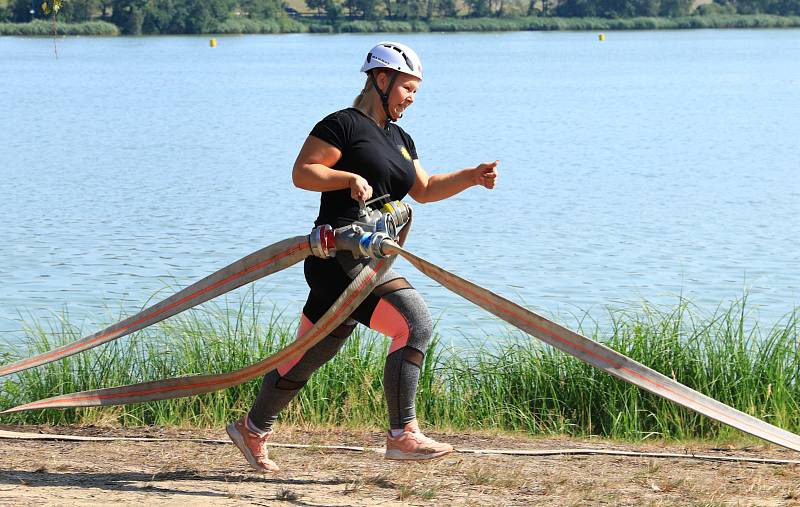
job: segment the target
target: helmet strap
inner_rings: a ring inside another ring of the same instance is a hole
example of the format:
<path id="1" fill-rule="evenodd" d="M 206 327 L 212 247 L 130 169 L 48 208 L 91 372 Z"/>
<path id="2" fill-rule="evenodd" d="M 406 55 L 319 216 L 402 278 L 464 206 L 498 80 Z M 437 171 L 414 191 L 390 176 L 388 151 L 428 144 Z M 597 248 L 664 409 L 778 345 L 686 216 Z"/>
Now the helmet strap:
<path id="1" fill-rule="evenodd" d="M 381 100 L 384 111 L 386 115 L 386 122 L 384 128 L 388 129 L 388 127 L 391 121 L 395 121 L 392 117 L 389 111 L 388 102 L 390 92 L 399 72 L 393 72 L 388 85 L 386 92 L 382 91 L 379 86 L 375 77 L 375 73 L 374 70 L 369 72 L 370 79 L 374 88 Z"/>

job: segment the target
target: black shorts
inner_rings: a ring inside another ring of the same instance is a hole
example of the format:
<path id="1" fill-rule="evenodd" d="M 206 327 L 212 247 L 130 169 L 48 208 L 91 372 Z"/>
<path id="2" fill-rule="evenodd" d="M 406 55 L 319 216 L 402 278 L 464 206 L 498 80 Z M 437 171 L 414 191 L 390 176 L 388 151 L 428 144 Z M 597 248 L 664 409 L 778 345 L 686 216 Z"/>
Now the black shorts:
<path id="1" fill-rule="evenodd" d="M 339 251 L 334 258 L 324 259 L 313 256 L 306 257 L 304 264 L 304 272 L 306 280 L 310 288 L 310 292 L 303 309 L 304 315 L 313 323 L 320 319 L 358 274 L 369 262 L 370 258 L 363 258 L 355 259 L 349 251 Z M 390 269 L 383 276 L 376 287 L 349 317 L 369 327 L 371 317 L 381 297 L 386 294 L 402 288 L 412 288 L 396 271 Z M 402 279 L 402 283 L 387 283 Z"/>

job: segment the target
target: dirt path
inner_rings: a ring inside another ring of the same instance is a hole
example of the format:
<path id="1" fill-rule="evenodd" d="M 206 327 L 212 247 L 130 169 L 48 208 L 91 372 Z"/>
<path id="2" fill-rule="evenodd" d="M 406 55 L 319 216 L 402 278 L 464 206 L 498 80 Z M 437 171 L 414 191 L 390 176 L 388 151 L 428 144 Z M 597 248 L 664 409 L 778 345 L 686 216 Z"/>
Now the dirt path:
<path id="1" fill-rule="evenodd" d="M 328 451 L 315 447 L 303 449 L 276 448 L 270 453 L 283 468 L 277 475 L 253 474 L 234 445 L 219 443 L 175 442 L 85 442 L 0 440 L 0 505 L 315 505 L 771 505 L 800 505 L 800 466 L 704 461 L 688 459 L 605 456 L 564 456 L 530 457 L 455 453 L 438 461 L 423 463 L 400 463 L 385 460 L 375 452 Z M 462 448 L 507 449 L 557 449 L 583 447 L 628 450 L 800 459 L 796 453 L 773 447 L 722 450 L 701 446 L 630 445 L 598 440 L 540 439 L 472 434 L 468 435 L 433 435 Z M 303 430 L 283 427 L 276 442 L 380 447 L 383 443 L 380 433 L 364 431 Z M 3 430 L 101 436 L 194 437 L 225 439 L 224 431 L 185 431 L 154 428 L 130 429 L 7 427 Z"/>

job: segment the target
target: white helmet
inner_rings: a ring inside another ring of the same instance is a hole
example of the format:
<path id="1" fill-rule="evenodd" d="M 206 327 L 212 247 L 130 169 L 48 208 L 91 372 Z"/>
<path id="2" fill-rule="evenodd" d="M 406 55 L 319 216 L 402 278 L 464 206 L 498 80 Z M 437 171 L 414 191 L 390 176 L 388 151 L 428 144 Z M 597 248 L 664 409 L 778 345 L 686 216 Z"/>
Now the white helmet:
<path id="1" fill-rule="evenodd" d="M 391 69 L 414 76 L 420 79 L 423 77 L 421 60 L 413 50 L 404 44 L 386 41 L 388 42 L 382 42 L 373 47 L 367 55 L 365 63 L 361 66 L 361 72 L 368 72 L 372 69 L 377 68 L 386 68 Z"/>

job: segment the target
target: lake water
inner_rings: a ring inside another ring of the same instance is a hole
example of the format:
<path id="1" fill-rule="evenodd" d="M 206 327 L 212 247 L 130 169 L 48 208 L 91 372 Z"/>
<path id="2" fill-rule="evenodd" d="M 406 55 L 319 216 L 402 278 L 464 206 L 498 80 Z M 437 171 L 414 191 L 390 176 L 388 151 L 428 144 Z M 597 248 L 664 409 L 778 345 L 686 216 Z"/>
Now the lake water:
<path id="1" fill-rule="evenodd" d="M 414 137 L 423 166 L 432 174 L 500 158 L 501 179 L 495 191 L 474 188 L 448 201 L 417 206 L 409 249 L 492 290 L 566 322 L 585 311 L 602 321 L 604 308 L 639 304 L 643 300 L 670 305 L 682 295 L 707 311 L 749 292 L 749 308 L 769 326 L 800 303 L 800 30 L 723 30 L 711 31 L 612 32 L 600 43 L 595 32 L 377 35 L 295 35 L 218 37 L 218 48 L 210 49 L 207 37 L 59 38 L 56 60 L 51 39 L 0 38 L 0 337 L 13 341 L 21 336 L 22 321 L 66 311 L 86 332 L 136 310 L 157 291 L 185 285 L 250 252 L 289 236 L 307 233 L 316 215 L 318 195 L 293 188 L 290 175 L 293 160 L 308 131 L 324 114 L 349 105 L 364 81 L 358 71 L 364 52 L 379 39 L 400 39 L 415 48 L 425 62 L 426 78 L 414 104 L 400 123 Z M 396 265 L 427 298 L 445 340 L 490 335 L 503 328 L 497 320 L 418 274 L 403 260 Z M 291 316 L 298 312 L 307 293 L 300 265 L 256 283 L 257 292 Z"/>

